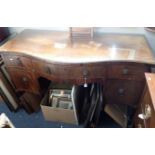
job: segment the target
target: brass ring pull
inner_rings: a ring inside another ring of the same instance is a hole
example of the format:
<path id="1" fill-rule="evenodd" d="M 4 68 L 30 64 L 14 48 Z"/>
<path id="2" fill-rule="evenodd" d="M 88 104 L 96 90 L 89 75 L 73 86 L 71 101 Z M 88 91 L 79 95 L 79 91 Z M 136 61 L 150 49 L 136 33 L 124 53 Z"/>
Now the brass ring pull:
<path id="1" fill-rule="evenodd" d="M 89 73 L 88 70 L 84 69 L 83 71 L 83 75 L 85 78 L 88 77 Z"/>
<path id="2" fill-rule="evenodd" d="M 129 70 L 126 68 L 124 68 L 122 72 L 125 76 L 126 75 L 129 73 Z"/>
<path id="3" fill-rule="evenodd" d="M 118 91 L 119 96 L 120 95 L 124 95 L 125 91 L 123 88 L 119 88 Z"/>
<path id="4" fill-rule="evenodd" d="M 24 77 L 22 78 L 23 82 L 27 82 L 28 80 L 28 78 L 26 77 Z"/>

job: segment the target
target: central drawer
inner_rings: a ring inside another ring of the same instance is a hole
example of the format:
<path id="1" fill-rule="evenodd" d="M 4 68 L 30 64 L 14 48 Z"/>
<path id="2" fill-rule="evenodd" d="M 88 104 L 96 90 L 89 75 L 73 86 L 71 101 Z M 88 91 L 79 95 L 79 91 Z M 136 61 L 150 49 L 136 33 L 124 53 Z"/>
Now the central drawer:
<path id="1" fill-rule="evenodd" d="M 106 67 L 102 65 L 96 65 L 98 64 L 90 65 L 82 65 L 78 64 L 73 65 L 53 64 L 47 63 L 45 62 L 33 61 L 33 66 L 35 70 L 42 74 L 49 76 L 56 77 L 58 79 L 91 79 L 100 78 L 104 78 L 106 74 Z"/>
<path id="2" fill-rule="evenodd" d="M 91 66 L 87 65 L 74 65 L 76 66 L 72 65 L 74 66 L 57 66 L 56 72 L 55 72 L 57 76 L 61 76 L 62 78 L 69 79 L 86 79 L 84 78 L 88 79 L 103 78 L 105 77 L 106 71 L 104 66 L 100 66 L 94 65 Z"/>

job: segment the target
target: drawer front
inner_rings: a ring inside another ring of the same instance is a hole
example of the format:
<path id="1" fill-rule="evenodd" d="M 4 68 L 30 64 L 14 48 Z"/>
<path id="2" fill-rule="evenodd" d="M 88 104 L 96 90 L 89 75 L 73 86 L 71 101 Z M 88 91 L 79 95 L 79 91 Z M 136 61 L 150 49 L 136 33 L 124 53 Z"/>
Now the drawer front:
<path id="1" fill-rule="evenodd" d="M 38 60 L 38 61 L 33 60 L 32 62 L 33 70 L 34 70 L 40 73 L 40 74 L 47 75 L 47 76 L 51 75 L 55 73 L 55 69 L 53 65 L 51 64 L 47 64 L 49 63 L 43 62 Z"/>
<path id="2" fill-rule="evenodd" d="M 140 64 L 132 65 L 133 64 L 129 65 L 121 64 L 117 64 L 115 65 L 110 65 L 108 68 L 108 78 L 111 79 L 123 79 L 132 80 L 141 81 L 145 80 L 145 78 L 144 73 L 148 71 L 147 67 L 144 65 Z"/>
<path id="3" fill-rule="evenodd" d="M 35 93 L 39 92 L 39 88 L 38 84 L 35 80 L 34 76 L 31 72 L 23 70 L 10 67 L 11 68 L 7 67 L 9 68 L 6 68 L 14 85 L 16 89 L 16 91 L 24 91 L 35 92 Z"/>
<path id="4" fill-rule="evenodd" d="M 33 61 L 33 65 L 35 70 L 40 72 L 40 73 L 48 76 L 50 75 L 59 79 L 90 79 L 101 78 L 105 77 L 106 72 L 105 67 L 106 66 L 96 65 L 65 65 L 53 64 L 45 63 L 37 61 Z"/>
<path id="5" fill-rule="evenodd" d="M 106 86 L 105 95 L 106 103 L 111 104 L 127 104 L 135 107 L 136 106 L 137 106 L 138 101 L 140 97 L 144 87 L 144 83 L 142 82 L 133 81 L 123 80 L 108 80 Z"/>
<path id="6" fill-rule="evenodd" d="M 66 79 L 89 79 L 104 78 L 105 76 L 106 70 L 105 72 L 105 67 L 97 66 L 93 65 L 95 66 L 87 66 L 89 65 L 82 66 L 78 65 L 80 66 L 66 66 L 60 67 L 62 66 L 57 66 L 56 75 Z"/>
<path id="7" fill-rule="evenodd" d="M 12 55 L 4 55 L 3 57 L 5 65 L 9 67 L 18 67 L 31 68 L 32 67 L 32 63 L 30 58 L 22 56 Z"/>

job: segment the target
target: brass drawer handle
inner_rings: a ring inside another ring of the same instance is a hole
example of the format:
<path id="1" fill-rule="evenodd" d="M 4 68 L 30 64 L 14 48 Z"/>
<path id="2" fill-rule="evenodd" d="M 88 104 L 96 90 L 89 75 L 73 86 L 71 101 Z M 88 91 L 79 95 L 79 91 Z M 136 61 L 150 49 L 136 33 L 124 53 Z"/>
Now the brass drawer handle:
<path id="1" fill-rule="evenodd" d="M 126 75 L 129 73 L 129 69 L 125 68 L 124 68 L 122 72 L 125 76 Z"/>
<path id="2" fill-rule="evenodd" d="M 87 78 L 89 74 L 88 70 L 86 68 L 85 70 L 84 68 L 83 73 L 84 78 Z"/>
<path id="3" fill-rule="evenodd" d="M 27 77 L 23 77 L 22 80 L 23 82 L 27 82 L 28 80 L 28 78 Z"/>
<path id="4" fill-rule="evenodd" d="M 22 61 L 18 56 L 17 58 L 16 61 L 17 59 L 17 64 L 23 66 Z"/>
<path id="5" fill-rule="evenodd" d="M 151 109 L 150 105 L 146 104 L 145 106 L 144 113 L 138 115 L 139 118 L 143 120 L 146 120 L 150 118 L 151 116 Z"/>
<path id="6" fill-rule="evenodd" d="M 35 72 L 35 69 L 32 69 L 32 72 Z"/>
<path id="7" fill-rule="evenodd" d="M 119 88 L 121 89 L 118 89 L 118 93 L 119 95 L 123 95 L 125 91 L 123 88 Z"/>
<path id="8" fill-rule="evenodd" d="M 84 82 L 84 86 L 85 88 L 88 87 L 87 80 L 89 73 L 87 69 L 85 69 L 83 70 Z"/>

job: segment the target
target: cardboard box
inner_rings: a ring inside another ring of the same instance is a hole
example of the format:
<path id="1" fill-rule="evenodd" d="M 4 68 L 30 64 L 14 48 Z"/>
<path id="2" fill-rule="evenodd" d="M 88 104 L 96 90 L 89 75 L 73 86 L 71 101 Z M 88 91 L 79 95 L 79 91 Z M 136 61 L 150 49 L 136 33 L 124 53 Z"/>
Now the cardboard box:
<path id="1" fill-rule="evenodd" d="M 72 124 L 74 124 L 78 125 L 78 121 L 76 112 L 75 105 L 73 109 L 66 109 L 58 107 L 53 107 L 48 104 L 49 98 L 49 94 L 47 93 L 43 99 L 41 103 L 41 107 L 45 120 L 49 121 L 60 122 Z"/>

